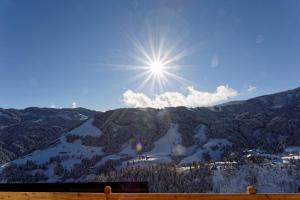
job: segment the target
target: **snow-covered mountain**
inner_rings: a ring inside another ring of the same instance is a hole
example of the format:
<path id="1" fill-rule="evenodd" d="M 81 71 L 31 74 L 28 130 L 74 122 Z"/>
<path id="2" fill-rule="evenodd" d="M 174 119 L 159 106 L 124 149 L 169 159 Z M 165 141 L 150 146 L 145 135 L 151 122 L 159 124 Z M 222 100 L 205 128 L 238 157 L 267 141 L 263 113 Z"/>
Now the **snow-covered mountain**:
<path id="1" fill-rule="evenodd" d="M 84 118 L 80 115 L 77 126 L 63 132 L 45 147 L 33 150 L 28 154 L 6 163 L 1 168 L 1 182 L 51 182 L 90 181 L 106 177 L 118 177 L 122 180 L 130 180 L 127 170 L 133 168 L 133 173 L 142 169 L 146 171 L 151 166 L 177 166 L 172 168 L 179 172 L 186 172 L 186 167 L 191 171 L 206 163 L 203 169 L 209 168 L 209 179 L 223 181 L 228 177 L 224 174 L 227 169 L 234 170 L 237 175 L 243 170 L 249 172 L 244 167 L 256 164 L 256 168 L 266 172 L 265 165 L 295 166 L 295 162 L 299 159 L 300 141 L 300 87 L 293 90 L 255 98 L 235 103 L 229 103 L 207 108 L 189 108 L 181 107 L 160 109 L 144 108 L 127 108 L 95 113 L 91 114 Z M 296 189 L 300 185 L 300 181 L 289 178 Z M 290 167 L 291 171 L 286 170 L 288 178 L 296 171 Z M 255 180 L 245 177 L 245 184 Z M 34 120 L 48 121 L 44 118 L 35 118 Z M 263 174 L 256 174 L 263 180 Z M 277 167 L 268 169 L 276 171 Z M 212 184 L 212 191 L 216 190 Z M 231 185 L 235 180 L 231 179 Z M 174 191 L 166 189 L 163 191 Z"/>
<path id="2" fill-rule="evenodd" d="M 63 109 L 41 108 L 30 107 L 23 110 L 11 109 L 0 109 L 0 163 L 4 163 L 23 155 L 27 154 L 36 149 L 46 148 L 57 139 L 59 138 L 61 134 L 78 126 L 86 120 L 94 115 L 95 112 L 83 108 L 71 109 Z"/>

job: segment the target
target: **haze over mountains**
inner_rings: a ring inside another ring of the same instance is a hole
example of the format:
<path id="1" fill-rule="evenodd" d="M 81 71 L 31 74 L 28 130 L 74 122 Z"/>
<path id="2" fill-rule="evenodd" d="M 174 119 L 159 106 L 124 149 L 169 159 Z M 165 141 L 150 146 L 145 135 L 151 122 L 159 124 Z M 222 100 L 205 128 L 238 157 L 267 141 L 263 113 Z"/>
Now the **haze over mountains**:
<path id="1" fill-rule="evenodd" d="M 0 123 L 1 159 L 2 165 L 0 178 L 2 182 L 50 182 L 89 181 L 96 180 L 101 173 L 124 169 L 132 165 L 141 167 L 166 163 L 182 167 L 196 162 L 203 163 L 215 163 L 219 161 L 234 163 L 244 163 L 252 158 L 260 164 L 267 159 L 269 163 L 283 164 L 299 158 L 300 146 L 300 88 L 295 89 L 242 101 L 225 103 L 217 106 L 196 108 L 172 107 L 163 109 L 143 108 L 125 108 L 102 112 L 93 111 L 81 108 L 73 109 L 29 108 L 23 110 L 5 109 L 0 109 Z M 295 189 L 300 180 L 295 180 Z"/>

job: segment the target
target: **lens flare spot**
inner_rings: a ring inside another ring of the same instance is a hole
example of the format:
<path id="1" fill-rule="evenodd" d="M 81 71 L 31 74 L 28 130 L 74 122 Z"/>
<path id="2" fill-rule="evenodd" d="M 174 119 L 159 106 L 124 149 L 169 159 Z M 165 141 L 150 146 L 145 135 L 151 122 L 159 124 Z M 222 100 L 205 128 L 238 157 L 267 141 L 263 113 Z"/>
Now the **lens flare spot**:
<path id="1" fill-rule="evenodd" d="M 136 145 L 136 150 L 137 152 L 141 152 L 143 148 L 142 143 L 138 142 Z"/>

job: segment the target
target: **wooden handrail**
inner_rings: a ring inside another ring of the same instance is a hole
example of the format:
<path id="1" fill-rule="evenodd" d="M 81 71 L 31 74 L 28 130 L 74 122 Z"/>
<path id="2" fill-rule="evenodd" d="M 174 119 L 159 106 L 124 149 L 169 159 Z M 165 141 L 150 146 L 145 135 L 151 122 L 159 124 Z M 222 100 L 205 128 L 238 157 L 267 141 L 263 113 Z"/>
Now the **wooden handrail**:
<path id="1" fill-rule="evenodd" d="M 246 193 L 249 194 L 256 194 L 256 191 L 254 187 L 250 185 L 250 186 L 247 187 Z"/>
<path id="2" fill-rule="evenodd" d="M 111 196 L 112 192 L 112 188 L 110 186 L 106 186 L 104 190 L 104 192 L 106 200 L 109 200 Z"/>
<path id="3" fill-rule="evenodd" d="M 186 200 L 184 199 L 193 200 L 300 200 L 300 194 L 256 194 L 254 186 L 248 186 L 245 194 L 213 194 L 191 193 L 112 193 L 113 189 L 109 186 L 105 186 L 104 193 L 85 193 L 63 192 L 0 192 L 0 200 L 158 200 Z"/>

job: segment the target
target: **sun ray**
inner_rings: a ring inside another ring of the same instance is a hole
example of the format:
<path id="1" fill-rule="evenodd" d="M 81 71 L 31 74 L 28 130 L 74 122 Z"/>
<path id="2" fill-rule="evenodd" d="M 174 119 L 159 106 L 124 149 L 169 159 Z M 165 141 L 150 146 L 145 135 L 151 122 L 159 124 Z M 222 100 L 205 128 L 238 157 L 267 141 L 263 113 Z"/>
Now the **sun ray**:
<path id="1" fill-rule="evenodd" d="M 148 39 L 143 43 L 140 41 L 129 36 L 129 38 L 133 45 L 135 49 L 134 53 L 130 53 L 129 56 L 134 60 L 136 64 L 129 65 L 125 64 L 111 64 L 105 66 L 110 66 L 114 69 L 126 70 L 130 70 L 141 71 L 137 75 L 133 77 L 130 81 L 136 81 L 141 80 L 136 90 L 141 90 L 147 86 L 151 91 L 155 91 L 163 92 L 170 84 L 171 86 L 171 82 L 175 81 L 181 84 L 187 85 L 188 81 L 174 73 L 179 70 L 183 65 L 177 63 L 182 59 L 188 54 L 188 50 L 183 50 L 178 48 L 179 41 L 174 42 L 170 45 L 167 41 L 165 36 L 156 37 L 152 34 L 153 35 L 148 35 Z"/>
<path id="2" fill-rule="evenodd" d="M 134 59 L 136 61 L 140 63 L 142 63 L 147 66 L 148 65 L 151 63 L 149 62 L 148 59 L 145 58 L 140 56 L 141 55 L 131 54 L 130 53 L 130 57 Z"/>
<path id="3" fill-rule="evenodd" d="M 154 43 L 153 39 L 149 39 L 149 44 L 152 56 L 152 61 L 156 62 L 157 61 L 156 52 L 154 47 Z"/>
<path id="4" fill-rule="evenodd" d="M 167 76 L 171 78 L 176 81 L 177 81 L 186 86 L 191 85 L 193 85 L 191 82 L 186 79 L 183 78 L 173 73 L 167 72 L 167 71 L 165 72 L 166 76 Z"/>
<path id="5" fill-rule="evenodd" d="M 147 79 L 148 76 L 149 78 L 151 71 L 150 73 L 147 69 L 147 71 L 145 71 L 141 73 L 138 74 L 131 79 L 130 80 L 130 81 L 137 82 L 141 80 L 142 80 L 142 82 L 146 79 Z"/>
<path id="6" fill-rule="evenodd" d="M 109 69 L 116 70 L 143 70 L 148 69 L 147 66 L 143 65 L 132 65 L 116 64 L 100 64 L 97 66 L 107 66 L 112 67 Z"/>
<path id="7" fill-rule="evenodd" d="M 158 44 L 158 48 L 155 48 L 155 42 L 152 38 L 148 40 L 149 44 L 149 52 L 148 54 L 145 47 L 141 47 L 141 42 L 138 50 L 141 56 L 135 56 L 136 60 L 141 62 L 146 65 L 143 69 L 145 72 L 142 76 L 146 76 L 142 82 L 143 83 L 139 85 L 138 89 L 142 88 L 150 82 L 151 82 L 150 86 L 153 91 L 156 84 L 159 91 L 162 92 L 170 79 L 178 82 L 182 84 L 187 85 L 188 81 L 170 71 L 180 69 L 180 65 L 175 63 L 177 62 L 186 56 L 188 52 L 185 50 L 174 53 L 176 50 L 176 45 L 174 45 L 170 48 L 165 48 L 165 41 L 163 37 Z"/>
<path id="8" fill-rule="evenodd" d="M 187 51 L 182 51 L 177 54 L 164 61 L 162 64 L 165 65 L 169 65 L 167 64 L 173 63 L 180 60 L 181 59 L 187 55 Z"/>
<path id="9" fill-rule="evenodd" d="M 138 51 L 139 49 L 139 51 L 148 61 L 149 62 L 153 61 L 152 60 L 152 59 L 147 52 L 142 44 L 141 44 L 137 41 L 133 40 L 132 39 L 133 43 L 137 49 Z"/>
<path id="10" fill-rule="evenodd" d="M 162 37 L 160 44 L 159 42 L 158 54 L 157 52 L 158 56 L 158 60 L 161 60 L 161 56 L 163 55 L 161 55 L 163 51 L 164 44 L 165 42 L 164 37 Z"/>
<path id="11" fill-rule="evenodd" d="M 158 78 L 158 82 L 159 90 L 160 92 L 164 91 L 164 86 L 162 82 L 163 78 Z"/>
<path id="12" fill-rule="evenodd" d="M 150 75 L 146 76 L 146 77 L 138 87 L 137 90 L 141 90 L 150 80 L 151 78 L 152 80 L 152 76 L 148 76 Z"/>

